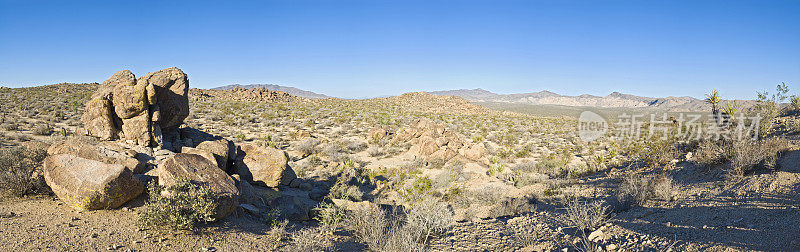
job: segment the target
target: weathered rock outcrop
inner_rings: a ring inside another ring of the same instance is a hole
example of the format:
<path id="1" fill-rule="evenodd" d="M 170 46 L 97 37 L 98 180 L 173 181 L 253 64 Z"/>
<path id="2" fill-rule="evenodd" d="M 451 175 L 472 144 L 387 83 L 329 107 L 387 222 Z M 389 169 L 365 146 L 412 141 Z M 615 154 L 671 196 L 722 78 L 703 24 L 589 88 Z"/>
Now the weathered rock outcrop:
<path id="1" fill-rule="evenodd" d="M 448 130 L 444 125 L 438 124 L 426 118 L 418 119 L 409 126 L 401 129 L 394 137 L 394 141 L 407 142 L 412 144 L 409 152 L 424 158 L 428 161 L 438 160 L 446 162 L 458 156 L 465 144 L 458 136 L 455 132 Z"/>
<path id="2" fill-rule="evenodd" d="M 116 208 L 141 194 L 145 186 L 139 180 L 135 178 L 130 170 L 119 164 L 109 164 L 68 154 L 61 154 L 47 157 L 44 161 L 44 177 L 46 182 L 57 196 L 71 207 L 79 211 Z"/>
<path id="3" fill-rule="evenodd" d="M 223 218 L 227 216 L 235 210 L 239 203 L 239 192 L 234 181 L 230 176 L 220 169 L 210 160 L 202 156 L 194 154 L 178 153 L 165 161 L 158 167 L 159 184 L 166 187 L 176 184 L 179 180 L 186 179 L 192 182 L 207 188 L 217 195 L 219 204 L 215 212 L 215 218 Z"/>
<path id="4" fill-rule="evenodd" d="M 245 144 L 240 147 L 240 151 L 237 155 L 236 164 L 236 170 L 243 180 L 255 182 L 257 184 L 262 184 L 268 187 L 276 187 L 280 185 L 288 185 L 296 178 L 296 174 L 288 165 L 288 156 L 286 152 L 278 149 L 262 147 L 250 144 Z"/>
<path id="5" fill-rule="evenodd" d="M 219 167 L 224 171 L 228 171 L 229 167 L 228 168 L 229 161 L 235 159 L 236 153 L 236 149 L 235 145 L 231 141 L 224 139 L 217 140 L 213 140 L 201 142 L 194 148 L 207 151 L 212 153 Z"/>
<path id="6" fill-rule="evenodd" d="M 162 145 L 162 133 L 167 130 L 171 131 L 176 129 L 188 115 L 188 77 L 179 69 L 174 67 L 148 74 L 138 79 L 128 70 L 119 71 L 106 80 L 87 103 L 85 111 L 82 117 L 86 134 L 106 140 L 110 140 L 120 138 L 132 143 L 145 146 Z"/>
<path id="7" fill-rule="evenodd" d="M 127 153 L 122 149 L 115 146 L 94 141 L 85 137 L 77 137 L 52 144 L 47 150 L 48 155 L 53 156 L 63 154 L 67 154 L 86 159 L 102 162 L 108 164 L 119 164 L 130 170 L 135 174 L 143 173 L 145 170 L 145 164 L 133 157 L 136 153 Z"/>

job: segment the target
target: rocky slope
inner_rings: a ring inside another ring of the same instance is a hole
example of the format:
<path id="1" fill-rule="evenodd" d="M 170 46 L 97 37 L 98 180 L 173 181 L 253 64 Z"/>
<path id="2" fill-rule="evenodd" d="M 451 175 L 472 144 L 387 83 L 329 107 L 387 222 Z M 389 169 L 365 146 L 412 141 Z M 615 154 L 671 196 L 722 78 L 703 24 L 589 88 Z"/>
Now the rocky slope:
<path id="1" fill-rule="evenodd" d="M 316 99 L 333 98 L 330 96 L 300 89 L 292 87 L 283 86 L 271 84 L 254 84 L 246 85 L 234 84 L 232 85 L 228 85 L 215 88 L 212 88 L 212 90 L 228 90 L 236 88 L 251 89 L 260 88 L 264 88 L 268 90 L 283 92 L 299 97 L 312 99 Z"/>
<path id="2" fill-rule="evenodd" d="M 270 90 L 264 87 L 249 88 L 235 87 L 230 89 L 213 89 L 209 90 L 203 89 L 191 89 L 189 93 L 190 98 L 196 101 L 211 100 L 215 99 L 222 100 L 247 101 L 254 102 L 303 102 L 308 101 L 308 99 L 300 97 L 284 92 Z"/>

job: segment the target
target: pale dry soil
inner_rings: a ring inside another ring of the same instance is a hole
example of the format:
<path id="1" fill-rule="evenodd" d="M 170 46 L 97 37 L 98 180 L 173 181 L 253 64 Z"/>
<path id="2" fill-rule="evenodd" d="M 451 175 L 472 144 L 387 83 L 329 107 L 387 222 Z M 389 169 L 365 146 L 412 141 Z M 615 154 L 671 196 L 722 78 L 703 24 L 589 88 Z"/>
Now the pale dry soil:
<path id="1" fill-rule="evenodd" d="M 800 198 L 797 193 L 800 189 L 800 169 L 789 167 L 773 173 L 753 175 L 737 183 L 720 180 L 715 173 L 690 165 L 683 165 L 670 172 L 679 184 L 679 195 L 672 202 L 656 201 L 615 214 L 609 224 L 600 229 L 604 232 L 603 243 L 606 247 L 610 244 L 627 251 L 795 251 L 800 249 Z M 277 242 L 268 235 L 263 221 L 241 211 L 221 221 L 206 227 L 199 233 L 168 233 L 139 228 L 136 223 L 137 211 L 142 204 L 143 197 L 128 203 L 122 209 L 85 212 L 76 212 L 51 196 L 20 199 L 9 199 L 0 203 L 0 249 L 8 251 L 97 251 L 101 250 L 138 251 L 194 251 L 289 250 L 288 240 Z M 559 205 L 540 202 L 534 212 L 498 219 L 478 219 L 458 223 L 447 233 L 431 241 L 430 251 L 546 251 L 580 247 L 574 243 L 581 234 L 567 222 L 564 211 Z M 576 194 L 601 195 L 613 180 L 610 176 L 600 175 L 583 179 L 569 188 Z M 337 251 L 361 251 L 367 248 L 355 241 L 348 230 L 339 229 L 334 237 Z M 289 232 L 315 224 L 311 222 L 290 223 Z M 799 153 L 790 153 L 787 162 L 800 157 Z"/>

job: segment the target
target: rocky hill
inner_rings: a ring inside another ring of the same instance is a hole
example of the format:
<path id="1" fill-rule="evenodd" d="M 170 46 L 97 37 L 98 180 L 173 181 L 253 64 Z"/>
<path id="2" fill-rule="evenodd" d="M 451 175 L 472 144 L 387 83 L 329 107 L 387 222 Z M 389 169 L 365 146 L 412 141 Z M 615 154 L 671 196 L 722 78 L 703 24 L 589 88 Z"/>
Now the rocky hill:
<path id="1" fill-rule="evenodd" d="M 236 88 L 251 89 L 260 88 L 264 88 L 268 90 L 275 91 L 283 92 L 299 97 L 311 99 L 316 99 L 333 98 L 330 96 L 300 89 L 292 87 L 283 86 L 271 84 L 252 84 L 248 85 L 232 84 L 234 85 L 229 85 L 213 88 L 213 90 L 228 90 Z"/>
<path id="2" fill-rule="evenodd" d="M 284 92 L 270 90 L 264 87 L 250 88 L 235 87 L 230 89 L 191 89 L 189 93 L 190 99 L 195 100 L 210 100 L 215 99 L 240 101 L 263 102 L 273 103 L 274 102 L 304 102 L 309 101 L 309 99 L 300 97 Z"/>
<path id="3" fill-rule="evenodd" d="M 448 114 L 461 114 L 465 115 L 488 114 L 493 111 L 482 106 L 472 104 L 463 98 L 450 95 L 435 95 L 424 92 L 414 92 L 412 93 L 406 93 L 399 96 L 395 96 L 382 98 L 374 98 L 365 101 L 380 102 L 388 102 L 399 106 L 407 110 L 421 113 Z"/>

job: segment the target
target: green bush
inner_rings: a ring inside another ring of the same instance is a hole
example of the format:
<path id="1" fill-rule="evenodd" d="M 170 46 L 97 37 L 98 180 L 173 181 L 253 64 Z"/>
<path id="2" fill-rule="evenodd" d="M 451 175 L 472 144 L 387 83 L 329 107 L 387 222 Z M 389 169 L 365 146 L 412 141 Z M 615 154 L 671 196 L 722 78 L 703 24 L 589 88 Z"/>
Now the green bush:
<path id="1" fill-rule="evenodd" d="M 141 225 L 148 228 L 160 229 L 197 231 L 201 224 L 214 221 L 213 215 L 218 204 L 216 195 L 207 188 L 193 184 L 188 180 L 181 180 L 176 184 L 171 186 L 166 189 L 152 182 L 148 185 L 148 192 L 149 198 L 142 211 L 139 215 L 139 221 Z M 161 195 L 166 192 L 167 195 Z"/>
<path id="2" fill-rule="evenodd" d="M 318 213 L 314 219 L 318 221 L 322 230 L 329 233 L 333 233 L 339 226 L 340 223 L 344 217 L 344 210 L 340 208 L 333 204 L 329 203 L 323 202 L 313 209 Z"/>

